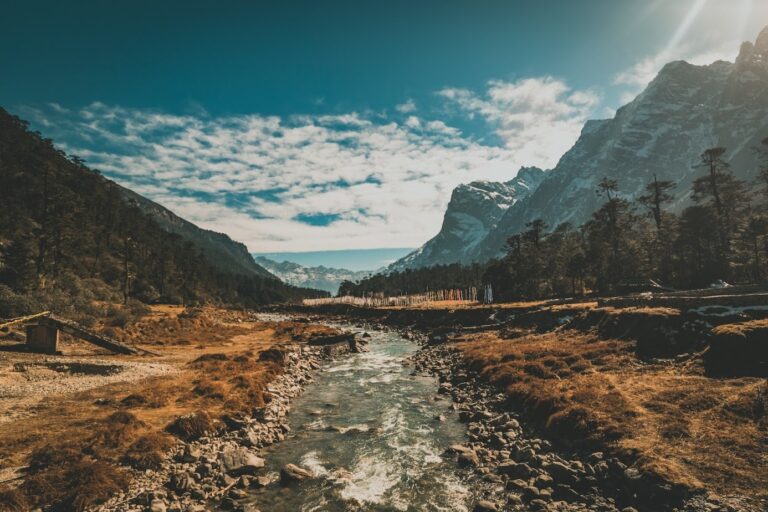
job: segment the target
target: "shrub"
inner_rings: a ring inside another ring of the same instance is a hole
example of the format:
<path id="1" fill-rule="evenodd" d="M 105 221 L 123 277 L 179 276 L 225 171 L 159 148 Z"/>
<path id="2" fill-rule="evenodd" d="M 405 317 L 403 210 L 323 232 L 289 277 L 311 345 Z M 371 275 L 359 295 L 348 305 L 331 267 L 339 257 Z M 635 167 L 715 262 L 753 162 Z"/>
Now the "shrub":
<path id="1" fill-rule="evenodd" d="M 136 440 L 128 449 L 123 459 L 125 463 L 139 470 L 154 469 L 159 469 L 165 458 L 167 453 L 175 444 L 174 440 L 169 436 L 161 433 L 149 433 Z"/>
<path id="2" fill-rule="evenodd" d="M 207 412 L 203 411 L 199 411 L 192 414 L 179 417 L 168 425 L 166 428 L 167 431 L 185 441 L 193 441 L 215 432 L 215 425 L 213 420 Z"/>

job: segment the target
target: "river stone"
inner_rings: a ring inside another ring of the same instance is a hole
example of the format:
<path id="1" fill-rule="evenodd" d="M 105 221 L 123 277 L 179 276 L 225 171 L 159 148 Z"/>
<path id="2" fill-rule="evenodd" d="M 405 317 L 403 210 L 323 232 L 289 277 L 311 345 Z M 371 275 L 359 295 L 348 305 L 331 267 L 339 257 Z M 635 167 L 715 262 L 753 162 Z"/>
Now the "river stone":
<path id="1" fill-rule="evenodd" d="M 170 488 L 177 491 L 184 492 L 190 490 L 194 485 L 194 481 L 192 477 L 187 473 L 183 472 L 178 472 L 171 475 L 169 484 Z"/>
<path id="2" fill-rule="evenodd" d="M 225 472 L 230 475 L 237 476 L 244 474 L 255 474 L 257 471 L 265 466 L 265 461 L 246 449 L 242 448 L 231 448 L 223 451 L 219 454 L 219 459 Z"/>
<path id="3" fill-rule="evenodd" d="M 479 466 L 480 462 L 478 455 L 473 451 L 468 451 L 459 454 L 458 458 L 458 462 L 459 466 L 463 467 L 474 466 Z"/>
<path id="4" fill-rule="evenodd" d="M 201 456 L 201 452 L 199 448 L 187 444 L 184 449 L 184 451 L 181 458 L 182 462 L 189 463 L 193 463 L 198 461 Z"/>
<path id="5" fill-rule="evenodd" d="M 485 500 L 481 500 L 476 504 L 474 508 L 474 512 L 494 512 L 499 510 L 497 505 L 489 501 Z"/>
<path id="6" fill-rule="evenodd" d="M 522 463 L 510 462 L 499 465 L 497 470 L 501 474 L 519 478 L 529 478 L 533 474 L 533 470 L 528 464 Z"/>
<path id="7" fill-rule="evenodd" d="M 567 483 L 575 483 L 578 479 L 575 473 L 571 468 L 560 462 L 554 462 L 544 465 L 544 468 L 555 480 Z"/>
<path id="8" fill-rule="evenodd" d="M 166 505 L 163 501 L 159 500 L 153 500 L 150 506 L 150 512 L 166 512 Z"/>
<path id="9" fill-rule="evenodd" d="M 280 470 L 280 481 L 282 485 L 288 485 L 295 482 L 299 482 L 304 480 L 313 478 L 314 474 L 308 470 L 292 464 L 287 464 Z"/>

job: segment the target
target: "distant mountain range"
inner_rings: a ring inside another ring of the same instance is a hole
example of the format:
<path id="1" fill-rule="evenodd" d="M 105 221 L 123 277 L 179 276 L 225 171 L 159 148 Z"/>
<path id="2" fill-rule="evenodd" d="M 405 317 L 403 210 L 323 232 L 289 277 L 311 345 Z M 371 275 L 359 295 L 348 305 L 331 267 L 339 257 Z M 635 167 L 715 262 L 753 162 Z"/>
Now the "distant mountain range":
<path id="1" fill-rule="evenodd" d="M 374 272 L 370 271 L 353 271 L 322 266 L 310 267 L 304 266 L 288 261 L 278 262 L 262 256 L 256 256 L 255 261 L 260 265 L 285 282 L 292 285 L 307 288 L 312 288 L 325 291 L 335 295 L 338 291 L 340 285 L 344 280 L 357 281 L 369 276 Z"/>
<path id="2" fill-rule="evenodd" d="M 617 111 L 612 119 L 587 121 L 576 144 L 562 157 L 554 169 L 541 173 L 523 169 L 514 180 L 506 183 L 473 183 L 455 188 L 439 234 L 416 251 L 392 264 L 390 271 L 455 262 L 485 261 L 502 255 L 507 238 L 525 229 L 526 223 L 541 218 L 552 228 L 565 221 L 577 226 L 587 221 L 602 201 L 594 192 L 603 176 L 616 179 L 621 196 L 635 200 L 655 174 L 659 180 L 675 181 L 673 211 L 679 211 L 689 204 L 692 181 L 702 172 L 697 166 L 700 155 L 705 149 L 717 146 L 728 147 L 726 158 L 738 179 L 754 180 L 759 166 L 753 150 L 768 134 L 768 30 L 767 26 L 754 43 L 744 42 L 735 63 L 721 61 L 699 67 L 680 60 L 667 64 L 640 95 Z M 528 186 L 527 190 L 506 191 L 517 179 Z"/>

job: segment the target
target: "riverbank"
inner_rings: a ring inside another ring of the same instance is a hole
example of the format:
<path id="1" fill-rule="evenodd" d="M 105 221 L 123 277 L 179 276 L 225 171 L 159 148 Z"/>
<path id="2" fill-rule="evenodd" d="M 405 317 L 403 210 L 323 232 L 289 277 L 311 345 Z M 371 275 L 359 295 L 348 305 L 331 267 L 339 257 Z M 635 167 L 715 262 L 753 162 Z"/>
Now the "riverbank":
<path id="1" fill-rule="evenodd" d="M 712 308 L 706 311 L 675 310 L 668 308 L 597 308 L 595 304 L 519 305 L 512 307 L 484 307 L 456 309 L 378 310 L 367 308 L 316 308 L 315 313 L 353 320 L 360 319 L 430 336 L 420 364 L 424 371 L 436 372 L 447 385 L 443 390 L 461 403 L 474 404 L 464 415 L 480 461 L 478 467 L 492 479 L 500 478 L 498 494 L 489 496 L 497 507 L 513 507 L 520 500 L 528 506 L 551 507 L 564 501 L 575 507 L 634 507 L 640 510 L 766 510 L 768 472 L 767 431 L 765 408 L 766 385 L 760 364 L 744 364 L 760 356 L 761 310 Z M 500 431 L 492 419 L 506 413 L 512 414 L 534 437 L 521 444 L 504 445 L 505 436 L 518 439 L 520 433 Z M 563 461 L 549 460 L 534 447 L 536 439 L 548 442 Z M 485 389 L 486 397 L 475 405 L 469 397 L 479 389 Z M 555 461 L 567 467 L 554 466 L 557 479 L 549 467 Z"/>
<path id="2" fill-rule="evenodd" d="M 12 335 L 0 348 L 0 379 L 5 384 L 0 399 L 9 405 L 0 421 L 0 481 L 0 510 L 24 511 L 44 506 L 45 510 L 135 510 L 170 511 L 205 510 L 211 501 L 222 501 L 237 509 L 238 489 L 253 484 L 248 478 L 262 463 L 255 451 L 286 436 L 284 417 L 289 403 L 312 378 L 312 372 L 328 358 L 356 348 L 352 340 L 330 327 L 211 308 L 193 311 L 169 307 L 157 307 L 152 315 L 125 329 L 112 330 L 111 335 L 154 352 L 157 356 L 116 356 L 66 341 L 64 356 L 45 356 L 19 351 Z"/>

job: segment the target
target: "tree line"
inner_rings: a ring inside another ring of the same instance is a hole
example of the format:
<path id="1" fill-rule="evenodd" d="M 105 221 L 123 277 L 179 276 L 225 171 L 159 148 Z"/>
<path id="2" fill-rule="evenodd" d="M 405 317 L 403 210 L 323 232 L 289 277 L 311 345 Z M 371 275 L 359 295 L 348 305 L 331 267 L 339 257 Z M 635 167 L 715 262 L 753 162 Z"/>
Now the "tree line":
<path id="1" fill-rule="evenodd" d="M 620 185 L 615 179 L 603 178 L 594 192 L 604 201 L 585 224 L 577 227 L 569 223 L 551 226 L 539 219 L 528 223 L 525 230 L 508 238 L 504 257 L 483 264 L 469 266 L 449 265 L 374 276 L 358 283 L 345 283 L 342 288 L 345 292 L 357 295 L 373 292 L 395 293 L 400 292 L 415 293 L 457 282 L 464 286 L 492 285 L 496 300 L 512 300 L 620 293 L 645 289 L 654 285 L 679 289 L 705 288 L 719 281 L 742 284 L 764 283 L 768 274 L 768 137 L 755 149 L 760 167 L 756 183 L 751 183 L 736 178 L 725 158 L 727 148 L 717 147 L 704 150 L 697 166 L 701 173 L 693 182 L 691 192 L 692 204 L 676 215 L 671 210 L 676 183 L 651 177 L 642 195 L 631 201 L 619 194 Z"/>
<path id="2" fill-rule="evenodd" d="M 313 296 L 323 296 L 323 292 L 292 287 L 273 279 L 217 271 L 194 244 L 161 228 L 133 202 L 125 199 L 117 185 L 87 167 L 81 159 L 69 156 L 54 147 L 52 141 L 30 131 L 26 122 L 0 109 L 0 190 L 3 198 L 0 210 L 0 318 L 27 309 L 48 306 L 46 298 L 69 294 L 74 301 L 79 296 L 95 300 L 189 303 L 213 302 L 243 305 L 254 305 Z"/>

